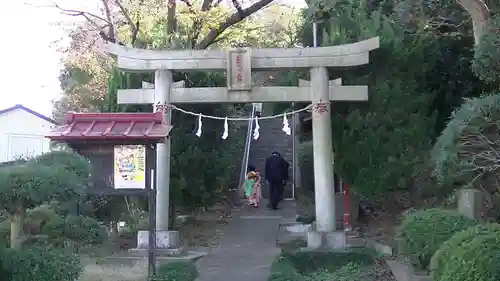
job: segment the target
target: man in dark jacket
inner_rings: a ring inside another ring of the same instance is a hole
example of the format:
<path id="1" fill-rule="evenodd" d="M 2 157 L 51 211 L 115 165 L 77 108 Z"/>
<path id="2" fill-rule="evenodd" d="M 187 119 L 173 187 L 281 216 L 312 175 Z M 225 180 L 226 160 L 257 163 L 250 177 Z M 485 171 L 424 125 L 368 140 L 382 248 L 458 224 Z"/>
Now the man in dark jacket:
<path id="1" fill-rule="evenodd" d="M 269 208 L 276 211 L 278 203 L 282 200 L 284 189 L 285 184 L 288 179 L 288 169 L 289 165 L 287 161 L 277 152 L 273 152 L 270 157 L 266 158 L 265 169 L 265 177 L 269 185 Z"/>

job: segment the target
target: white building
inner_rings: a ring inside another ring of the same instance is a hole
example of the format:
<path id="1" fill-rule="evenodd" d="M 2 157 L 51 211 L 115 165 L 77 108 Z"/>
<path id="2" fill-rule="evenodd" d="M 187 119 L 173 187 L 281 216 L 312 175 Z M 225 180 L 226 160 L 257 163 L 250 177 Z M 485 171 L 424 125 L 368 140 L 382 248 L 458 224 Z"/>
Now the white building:
<path id="1" fill-rule="evenodd" d="M 50 151 L 50 141 L 45 136 L 57 122 L 48 117 L 27 108 L 21 105 L 17 105 L 0 111 L 0 163 L 12 161 L 24 157 L 29 157 L 38 155 Z"/>

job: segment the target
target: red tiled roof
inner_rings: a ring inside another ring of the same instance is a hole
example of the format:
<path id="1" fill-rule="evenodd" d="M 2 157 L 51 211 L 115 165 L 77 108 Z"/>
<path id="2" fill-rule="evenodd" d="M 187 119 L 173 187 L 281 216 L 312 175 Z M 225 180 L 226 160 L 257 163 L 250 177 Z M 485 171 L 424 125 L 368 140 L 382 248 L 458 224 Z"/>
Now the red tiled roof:
<path id="1" fill-rule="evenodd" d="M 66 125 L 59 126 L 52 130 L 46 137 L 52 140 L 74 141 L 79 140 L 121 140 L 152 140 L 160 142 L 168 136 L 172 126 L 163 123 L 163 116 L 161 112 L 151 113 L 76 113 L 70 112 L 67 116 Z"/>

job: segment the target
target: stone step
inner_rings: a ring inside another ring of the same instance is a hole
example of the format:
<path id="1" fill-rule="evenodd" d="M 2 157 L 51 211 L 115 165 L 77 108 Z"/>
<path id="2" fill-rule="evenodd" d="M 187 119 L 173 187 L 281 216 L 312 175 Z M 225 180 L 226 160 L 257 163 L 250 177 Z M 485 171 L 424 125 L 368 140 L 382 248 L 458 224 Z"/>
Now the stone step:
<path id="1" fill-rule="evenodd" d="M 260 135 L 259 139 L 255 140 L 252 139 L 250 150 L 250 154 L 249 163 L 256 166 L 257 170 L 264 172 L 265 168 L 265 159 L 270 156 L 273 151 L 277 151 L 289 162 L 291 167 L 293 167 L 292 158 L 293 160 L 293 150 L 292 137 L 285 134 L 282 130 L 283 125 L 282 123 L 282 119 L 271 119 L 267 120 L 262 120 L 259 122 L 260 128 Z M 285 191 L 284 198 L 293 198 L 293 186 L 291 180 L 290 180 L 285 187 Z M 264 197 L 267 198 L 269 193 L 267 184 L 264 183 L 262 192 Z M 292 171 L 290 167 L 289 174 L 292 178 Z"/>

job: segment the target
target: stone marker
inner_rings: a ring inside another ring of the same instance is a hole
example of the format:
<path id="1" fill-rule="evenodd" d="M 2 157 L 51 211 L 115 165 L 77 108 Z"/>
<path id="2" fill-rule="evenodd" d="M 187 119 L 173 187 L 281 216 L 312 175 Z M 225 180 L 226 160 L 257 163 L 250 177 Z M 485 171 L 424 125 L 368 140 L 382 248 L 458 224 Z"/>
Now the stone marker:
<path id="1" fill-rule="evenodd" d="M 459 189 L 458 206 L 458 212 L 462 214 L 471 218 L 477 219 L 481 217 L 484 208 L 483 204 L 483 196 L 480 190 L 474 189 Z"/>

